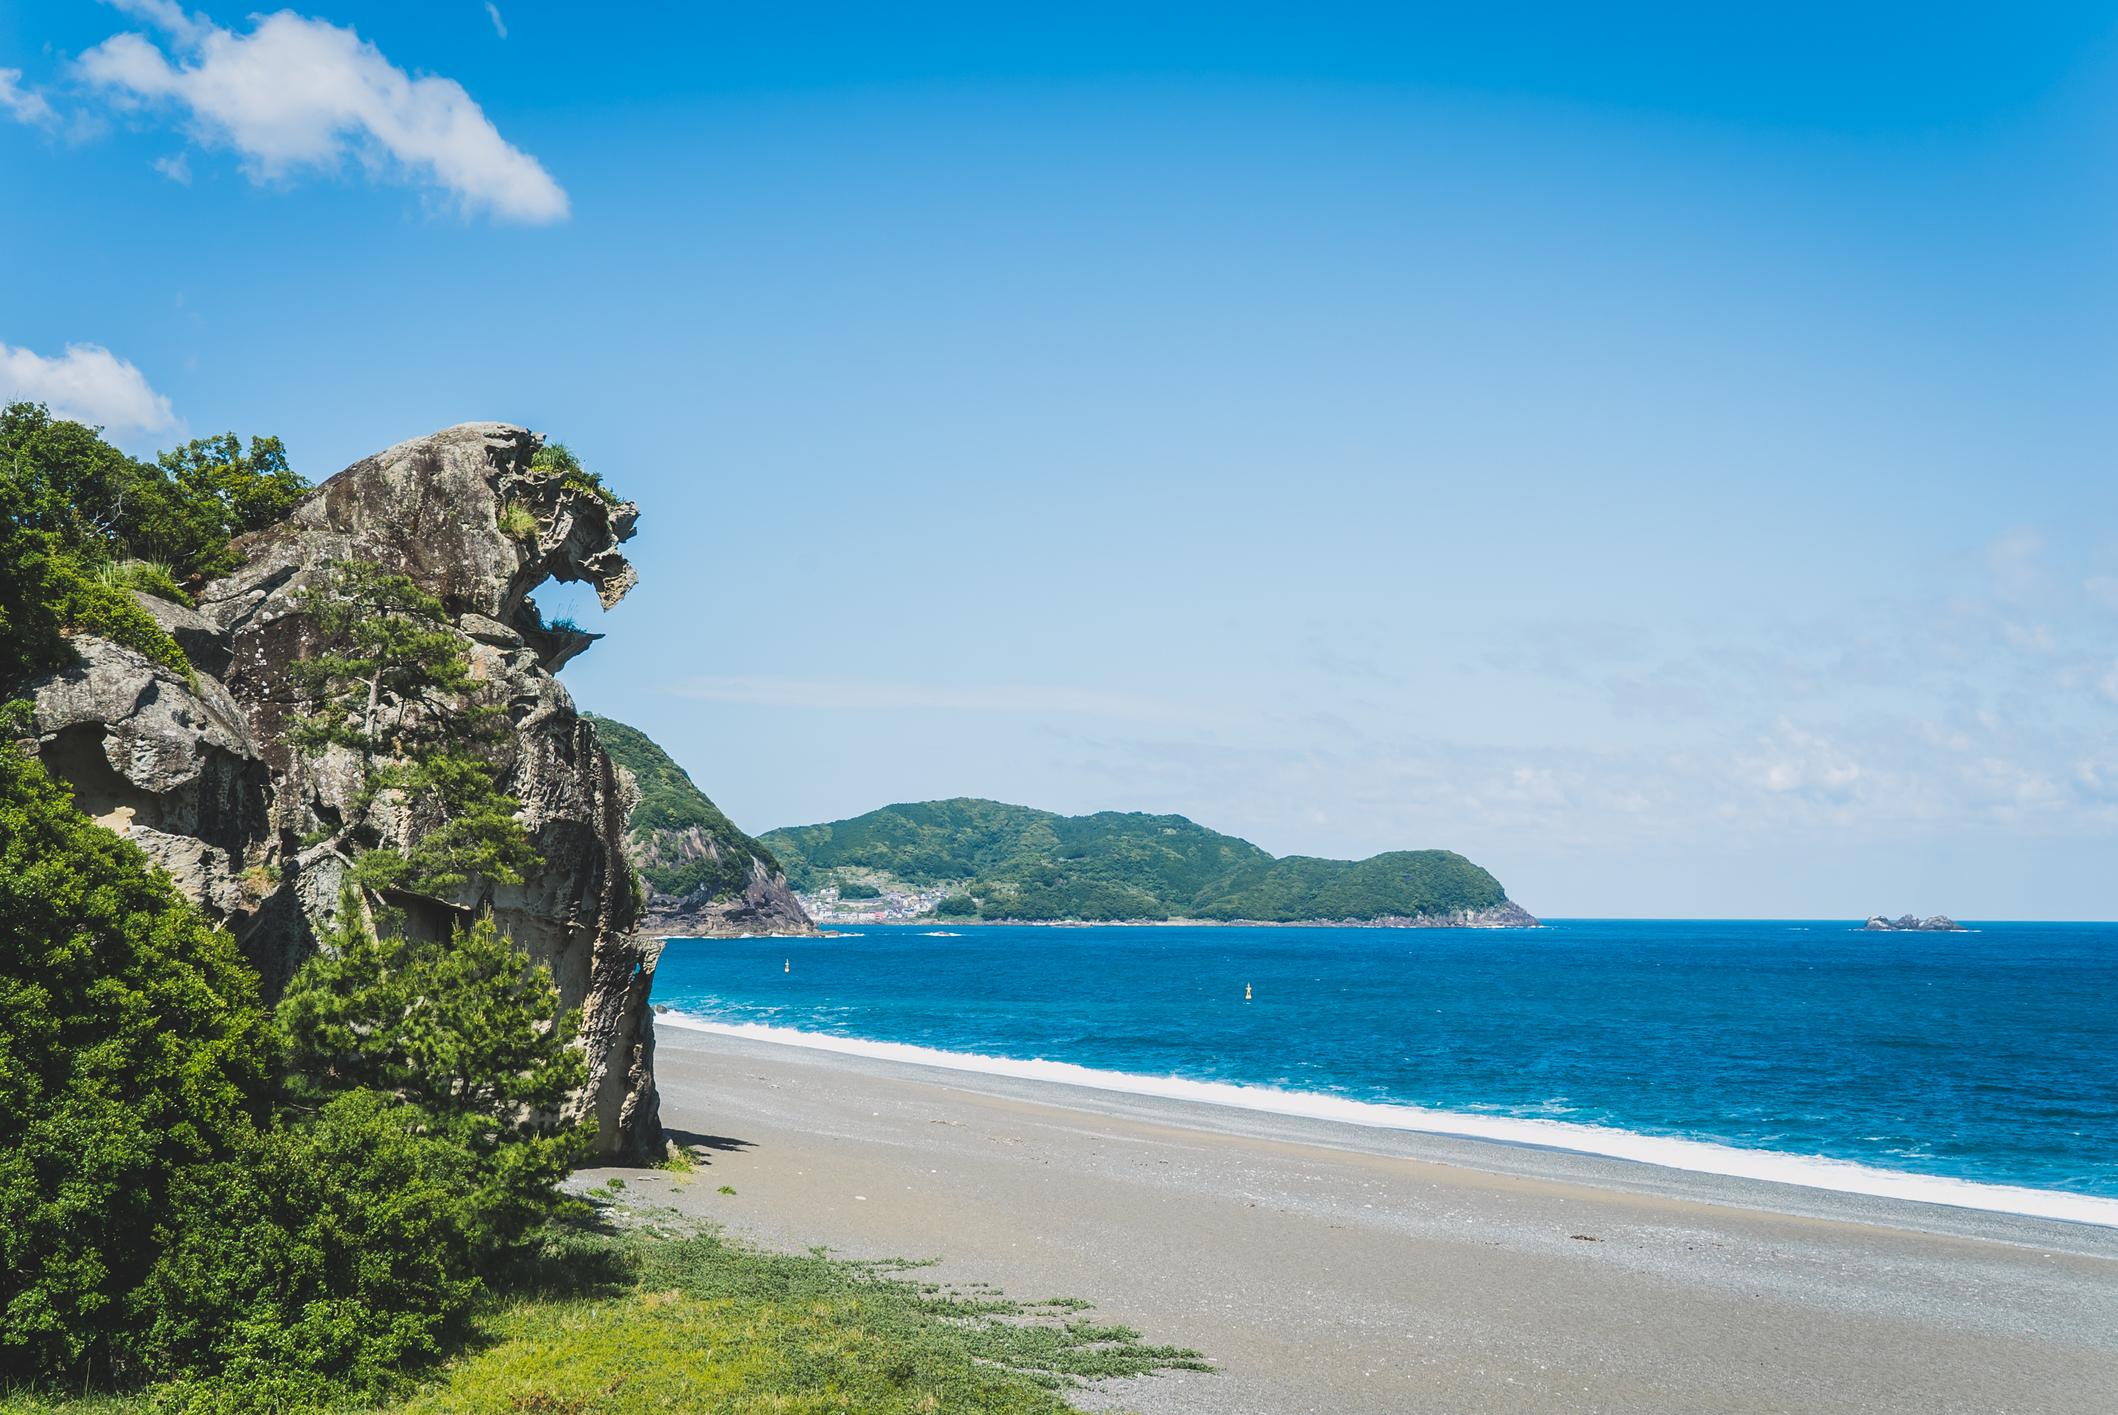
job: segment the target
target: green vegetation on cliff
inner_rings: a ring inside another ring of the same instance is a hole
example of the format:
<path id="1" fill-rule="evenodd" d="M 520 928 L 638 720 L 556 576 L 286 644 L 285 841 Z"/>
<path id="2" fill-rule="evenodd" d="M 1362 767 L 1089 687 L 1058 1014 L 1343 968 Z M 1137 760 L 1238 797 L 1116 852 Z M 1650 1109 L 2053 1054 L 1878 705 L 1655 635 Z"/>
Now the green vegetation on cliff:
<path id="1" fill-rule="evenodd" d="M 18 402 L 0 410 L 0 690 L 71 661 L 66 637 L 82 632 L 111 640 L 181 674 L 190 668 L 177 645 L 133 597 L 134 588 L 184 604 L 183 582 L 225 571 L 234 564 L 231 538 L 279 520 L 306 489 L 276 438 L 256 437 L 247 448 L 232 434 L 193 441 L 149 463 L 130 457 L 81 424 L 52 417 L 42 406 Z"/>
<path id="2" fill-rule="evenodd" d="M 254 971 L 141 851 L 76 811 L 69 792 L 15 744 L 24 713 L 0 710 L 0 939 L 0 1171 L 0 1386 L 121 1389 L 161 1382 L 160 1408 L 289 1410 L 387 1394 L 466 1335 L 499 1273 L 559 1209 L 557 1182 L 582 1149 L 581 1129 L 558 1109 L 585 1076 L 551 979 L 482 917 L 447 941 L 410 941 L 371 934 L 350 888 L 325 946 L 268 1012 Z"/>
<path id="3" fill-rule="evenodd" d="M 1181 816 L 1109 812 L 1073 817 L 985 800 L 960 799 L 890 806 L 849 820 L 776 830 L 764 836 L 798 890 L 879 878 L 914 886 L 960 885 L 986 918 L 1112 920 L 1183 918 L 1270 921 L 1430 917 L 1505 906 L 1508 897 L 1494 877 L 1457 853 L 1435 850 L 1392 852 L 1357 861 L 1274 856 L 1248 842 L 1209 830 Z M 969 912 L 952 892 L 950 913 Z"/>
<path id="4" fill-rule="evenodd" d="M 639 730 L 609 718 L 584 714 L 596 727 L 599 738 L 612 760 L 632 774 L 641 798 L 629 817 L 628 836 L 638 871 L 659 894 L 680 897 L 697 895 L 716 900 L 741 891 L 750 877 L 754 857 L 773 873 L 780 867 L 771 850 L 737 828 L 665 751 Z"/>

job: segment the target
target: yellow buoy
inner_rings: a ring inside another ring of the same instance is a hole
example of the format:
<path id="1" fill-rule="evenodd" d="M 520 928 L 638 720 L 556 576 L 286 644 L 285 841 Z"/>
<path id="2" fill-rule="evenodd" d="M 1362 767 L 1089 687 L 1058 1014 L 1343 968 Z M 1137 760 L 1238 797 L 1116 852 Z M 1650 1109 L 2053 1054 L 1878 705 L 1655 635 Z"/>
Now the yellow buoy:
<path id="1" fill-rule="evenodd" d="M 791 974 L 791 958 L 785 961 L 783 968 L 783 972 Z"/>
<path id="2" fill-rule="evenodd" d="M 1245 990 L 1245 1001 L 1253 1000 L 1252 984 L 1246 983 Z"/>

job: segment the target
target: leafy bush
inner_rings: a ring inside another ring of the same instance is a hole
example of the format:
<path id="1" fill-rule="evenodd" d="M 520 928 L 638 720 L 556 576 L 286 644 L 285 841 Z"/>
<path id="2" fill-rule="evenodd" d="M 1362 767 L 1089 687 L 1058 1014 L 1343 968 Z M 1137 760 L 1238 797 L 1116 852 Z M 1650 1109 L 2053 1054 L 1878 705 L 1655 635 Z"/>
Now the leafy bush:
<path id="1" fill-rule="evenodd" d="M 837 886 L 840 899 L 879 899 L 882 891 L 873 884 L 859 881 L 850 881 Z"/>
<path id="2" fill-rule="evenodd" d="M 402 1379 L 406 1369 L 438 1358 L 484 1294 L 478 1273 L 488 1221 L 474 1157 L 448 1133 L 435 1133 L 429 1113 L 379 1091 L 353 1090 L 329 1100 L 312 1119 L 256 1134 L 235 1158 L 185 1171 L 172 1189 L 172 1210 L 180 1216 L 148 1279 L 141 1347 L 155 1373 L 242 1388 L 248 1407 L 320 1404 L 341 1390 L 371 1399 Z"/>
<path id="3" fill-rule="evenodd" d="M 971 895 L 959 892 L 946 894 L 936 906 L 936 913 L 941 916 L 957 918 L 975 916 L 979 911 L 978 903 Z"/>
<path id="4" fill-rule="evenodd" d="M 290 1409 L 349 1394 L 369 1399 L 446 1349 L 487 1291 L 486 1281 L 560 1205 L 556 1184 L 581 1153 L 582 1131 L 561 1112 L 586 1075 L 551 979 L 483 917 L 444 942 L 377 938 L 365 928 L 357 895 L 342 900 L 341 921 L 268 1015 L 253 971 L 138 850 L 74 810 L 69 793 L 10 740 L 27 726 L 18 704 L 0 725 L 0 912 L 0 1230 L 0 1383 L 177 1380 L 169 1399 L 192 1409 Z"/>
<path id="5" fill-rule="evenodd" d="M 8 744 L 0 747 L 0 1131 L 10 1138 L 0 1150 L 0 1380 L 132 1376 L 144 1370 L 135 1333 L 156 1306 L 150 1273 L 170 1225 L 182 1223 L 190 1176 L 231 1159 L 247 1144 L 263 1106 L 275 1048 L 256 979 L 226 935 L 212 928 L 135 847 L 89 821 L 35 760 Z"/>
<path id="6" fill-rule="evenodd" d="M 127 589 L 107 584 L 87 575 L 70 562 L 55 562 L 53 578 L 46 583 L 47 602 L 69 634 L 77 633 L 99 637 L 135 651 L 151 661 L 189 680 L 193 669 L 181 649 Z"/>
<path id="7" fill-rule="evenodd" d="M 258 437 L 247 448 L 232 434 L 196 440 L 150 464 L 131 458 L 79 423 L 52 417 L 42 405 L 13 403 L 0 410 L 0 690 L 69 661 L 66 634 L 76 632 L 109 637 L 174 670 L 187 668 L 173 640 L 129 599 L 132 587 L 175 599 L 185 579 L 223 573 L 237 562 L 231 539 L 279 520 L 308 487 L 290 468 L 278 439 Z"/>

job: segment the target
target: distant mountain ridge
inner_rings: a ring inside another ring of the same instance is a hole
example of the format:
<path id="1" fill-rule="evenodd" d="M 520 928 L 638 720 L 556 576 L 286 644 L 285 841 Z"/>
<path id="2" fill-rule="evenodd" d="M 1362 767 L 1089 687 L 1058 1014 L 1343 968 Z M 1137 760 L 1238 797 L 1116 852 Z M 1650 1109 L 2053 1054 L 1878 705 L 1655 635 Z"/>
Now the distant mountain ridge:
<path id="1" fill-rule="evenodd" d="M 840 888 L 949 889 L 938 910 L 944 916 L 1033 921 L 1149 921 L 1173 919 L 1298 923 L 1344 921 L 1420 926 L 1535 925 L 1492 875 L 1459 854 L 1444 849 L 1389 852 L 1358 861 L 1272 855 L 1252 843 L 1208 829 L 1182 816 L 1111 812 L 1073 817 L 974 797 L 888 806 L 848 820 L 773 830 L 760 837 L 799 892 L 832 895 Z"/>

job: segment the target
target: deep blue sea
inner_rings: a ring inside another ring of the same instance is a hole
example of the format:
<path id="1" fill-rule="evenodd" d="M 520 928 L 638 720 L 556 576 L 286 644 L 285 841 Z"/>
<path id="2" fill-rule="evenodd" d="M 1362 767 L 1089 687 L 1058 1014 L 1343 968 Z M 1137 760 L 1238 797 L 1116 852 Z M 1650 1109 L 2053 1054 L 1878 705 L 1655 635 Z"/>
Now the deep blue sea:
<path id="1" fill-rule="evenodd" d="M 916 1046 L 962 1056 L 1066 1063 L 1133 1078 L 1174 1078 L 1292 1093 L 1286 1108 L 1353 1101 L 1454 1116 L 1409 1127 L 1483 1133 L 1470 1118 L 1506 1120 L 1490 1133 L 1642 1158 L 1665 1158 L 1620 1139 L 1693 1140 L 1739 1152 L 1727 1173 L 1774 1156 L 1812 1157 L 1912 1175 L 2118 1198 L 2118 925 L 1987 923 L 1960 934 L 1869 933 L 1843 922 L 1576 921 L 1505 931 L 1239 927 L 846 926 L 843 938 L 671 941 L 657 971 L 653 999 L 690 1018 Z"/>

